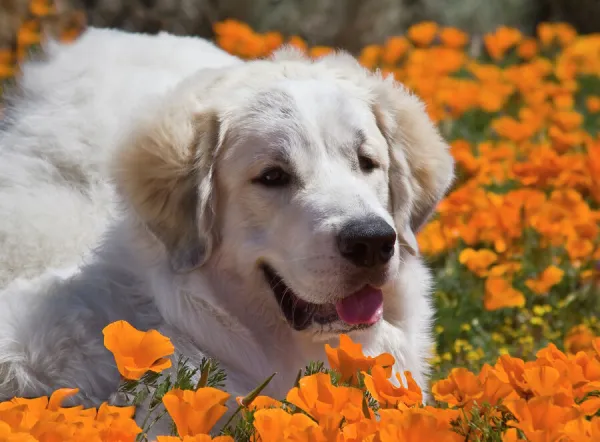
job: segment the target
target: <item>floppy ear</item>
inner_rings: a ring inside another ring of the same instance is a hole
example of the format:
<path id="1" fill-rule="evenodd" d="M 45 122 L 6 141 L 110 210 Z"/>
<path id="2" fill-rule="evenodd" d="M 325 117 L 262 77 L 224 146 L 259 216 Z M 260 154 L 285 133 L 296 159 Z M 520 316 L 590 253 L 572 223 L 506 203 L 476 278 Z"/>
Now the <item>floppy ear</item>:
<path id="1" fill-rule="evenodd" d="M 398 229 L 403 229 L 404 238 L 416 251 L 416 242 L 415 235 L 429 219 L 440 199 L 444 196 L 454 177 L 454 162 L 448 146 L 427 114 L 421 101 L 396 82 L 388 79 L 380 81 L 374 106 L 374 111 L 379 128 L 388 142 L 390 157 L 390 166 L 389 177 L 392 212 Z"/>
<path id="2" fill-rule="evenodd" d="M 209 257 L 217 235 L 213 228 L 216 207 L 213 185 L 214 166 L 219 145 L 219 120 L 216 114 L 210 111 L 192 111 L 183 103 L 179 103 L 142 122 L 116 157 L 114 168 L 117 185 L 125 201 L 154 235 L 161 241 L 169 255 L 172 269 L 179 273 L 190 271 L 202 265 Z"/>

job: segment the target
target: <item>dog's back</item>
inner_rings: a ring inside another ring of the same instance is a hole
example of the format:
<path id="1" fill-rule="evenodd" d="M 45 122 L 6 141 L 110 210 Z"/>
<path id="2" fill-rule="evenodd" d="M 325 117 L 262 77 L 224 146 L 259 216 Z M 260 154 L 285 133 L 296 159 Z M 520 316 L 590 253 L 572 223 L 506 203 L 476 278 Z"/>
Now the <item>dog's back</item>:
<path id="1" fill-rule="evenodd" d="M 143 112 L 144 100 L 164 92 L 198 69 L 225 66 L 239 61 L 205 41 L 195 38 L 184 38 L 163 34 L 156 36 L 127 34 L 118 31 L 90 29 L 74 45 L 49 44 L 41 61 L 25 64 L 19 87 L 9 99 L 4 118 L 0 123 L 0 289 L 16 278 L 37 276 L 47 269 L 75 265 L 97 240 L 115 209 L 114 198 L 107 171 L 110 154 L 117 144 L 120 130 L 135 112 Z"/>

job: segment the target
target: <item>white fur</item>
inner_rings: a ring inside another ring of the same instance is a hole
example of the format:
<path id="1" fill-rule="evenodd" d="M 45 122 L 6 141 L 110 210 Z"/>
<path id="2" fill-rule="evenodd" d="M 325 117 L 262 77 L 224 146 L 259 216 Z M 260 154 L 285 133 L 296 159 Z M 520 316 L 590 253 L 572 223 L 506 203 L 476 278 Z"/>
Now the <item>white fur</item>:
<path id="1" fill-rule="evenodd" d="M 361 70 L 349 56 L 336 55 L 314 64 L 291 52 L 280 53 L 275 60 L 244 63 L 202 40 L 167 35 L 149 36 L 93 29 L 71 46 L 50 45 L 48 60 L 26 65 L 20 90 L 9 109 L 0 138 L 0 399 L 47 394 L 59 387 L 80 387 L 79 401 L 95 406 L 115 392 L 120 380 L 111 355 L 103 348 L 102 327 L 122 318 L 141 329 L 156 328 L 170 337 L 179 353 L 197 362 L 205 355 L 217 358 L 229 374 L 227 387 L 233 396 L 247 393 L 273 372 L 278 372 L 267 392 L 279 398 L 291 387 L 298 370 L 311 360 L 324 359 L 323 343 L 335 343 L 340 324 L 295 332 L 283 318 L 257 263 L 267 259 L 302 300 L 319 303 L 334 302 L 368 282 L 384 288 L 385 316 L 376 326 L 350 335 L 364 344 L 366 354 L 393 353 L 397 370 L 410 370 L 419 384 L 425 388 L 432 312 L 429 301 L 430 275 L 418 256 L 411 255 L 405 241 L 414 245 L 414 235 L 452 179 L 452 163 L 444 144 L 422 110 L 421 103 L 398 86 Z M 358 271 L 335 252 L 335 233 L 346 220 L 373 213 L 395 226 L 400 239 L 390 265 L 376 271 Z M 250 182 L 284 145 L 291 157 L 299 183 L 288 194 L 258 187 Z M 192 173 L 198 196 L 198 220 L 179 218 L 175 192 L 154 203 L 161 189 L 144 186 L 178 185 Z M 354 167 L 353 128 L 359 128 L 367 136 L 363 148 L 382 164 L 374 172 L 365 175 Z M 187 173 L 178 166 L 193 144 L 198 150 Z M 218 127 L 210 138 L 210 115 L 217 115 Z"/>

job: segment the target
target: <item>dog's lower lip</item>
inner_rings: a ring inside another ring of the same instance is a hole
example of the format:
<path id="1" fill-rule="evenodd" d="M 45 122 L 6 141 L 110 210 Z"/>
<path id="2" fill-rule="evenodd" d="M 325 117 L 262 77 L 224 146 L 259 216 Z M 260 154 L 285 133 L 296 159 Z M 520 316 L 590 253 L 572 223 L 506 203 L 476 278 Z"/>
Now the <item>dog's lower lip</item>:
<path id="1" fill-rule="evenodd" d="M 316 304 L 305 301 L 298 297 L 284 282 L 274 269 L 268 265 L 264 264 L 261 266 L 266 279 L 286 319 L 295 330 L 302 330 L 308 328 L 312 322 L 323 324 L 327 324 L 339 320 L 334 304 Z"/>

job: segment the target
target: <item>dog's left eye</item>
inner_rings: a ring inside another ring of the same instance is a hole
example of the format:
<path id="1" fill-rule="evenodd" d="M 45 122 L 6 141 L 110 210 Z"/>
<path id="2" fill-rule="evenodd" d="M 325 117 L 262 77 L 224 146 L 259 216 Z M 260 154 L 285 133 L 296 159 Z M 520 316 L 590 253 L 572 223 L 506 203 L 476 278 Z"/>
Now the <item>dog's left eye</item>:
<path id="1" fill-rule="evenodd" d="M 365 172 L 370 172 L 378 167 L 377 163 L 372 159 L 370 157 L 363 155 L 359 155 L 358 159 L 360 168 Z"/>
<path id="2" fill-rule="evenodd" d="M 291 180 L 291 176 L 280 167 L 273 167 L 265 170 L 260 176 L 253 180 L 254 182 L 262 185 L 268 187 L 282 187 L 288 185 Z"/>

